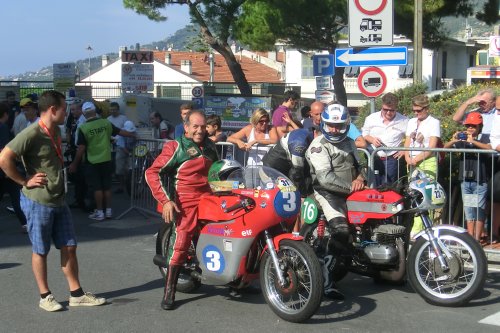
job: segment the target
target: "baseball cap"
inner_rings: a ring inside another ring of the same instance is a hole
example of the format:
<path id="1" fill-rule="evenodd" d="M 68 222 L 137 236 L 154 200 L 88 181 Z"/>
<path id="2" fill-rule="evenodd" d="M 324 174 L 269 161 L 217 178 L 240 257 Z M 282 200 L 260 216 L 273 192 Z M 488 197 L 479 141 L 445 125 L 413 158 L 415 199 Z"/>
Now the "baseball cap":
<path id="1" fill-rule="evenodd" d="M 91 102 L 85 102 L 82 106 L 82 110 L 83 112 L 96 111 L 96 109 L 95 105 Z"/>
<path id="2" fill-rule="evenodd" d="M 35 104 L 31 98 L 23 98 L 22 100 L 21 98 L 20 104 L 19 102 L 20 107 L 24 107 L 29 105 L 33 105 Z"/>
<path id="3" fill-rule="evenodd" d="M 123 129 L 129 132 L 135 132 L 136 130 L 136 128 L 133 122 L 129 120 L 124 123 L 124 127 Z"/>
<path id="4" fill-rule="evenodd" d="M 479 125 L 483 123 L 482 115 L 478 112 L 472 112 L 468 114 L 464 122 L 462 123 L 465 125 Z"/>

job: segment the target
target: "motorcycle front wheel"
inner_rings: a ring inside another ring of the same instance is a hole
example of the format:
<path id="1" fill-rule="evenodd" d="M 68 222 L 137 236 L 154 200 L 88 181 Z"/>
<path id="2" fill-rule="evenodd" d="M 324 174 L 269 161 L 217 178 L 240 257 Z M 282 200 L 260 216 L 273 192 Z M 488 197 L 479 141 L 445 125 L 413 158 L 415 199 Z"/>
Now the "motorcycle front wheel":
<path id="1" fill-rule="evenodd" d="M 320 265 L 312 249 L 306 244 L 302 242 L 289 240 L 282 240 L 277 252 L 280 267 L 284 273 L 285 285 L 281 285 L 272 258 L 267 252 L 263 255 L 260 266 L 260 276 L 261 288 L 266 301 L 276 315 L 287 321 L 298 323 L 308 319 L 314 314 L 320 305 L 323 292 L 323 279 Z"/>
<path id="2" fill-rule="evenodd" d="M 168 257 L 169 250 L 172 251 L 173 246 L 172 242 L 173 242 L 171 235 L 172 235 L 172 227 L 175 225 L 172 223 L 164 223 L 161 227 L 159 231 L 157 236 L 156 247 L 156 254 L 159 254 L 165 257 Z M 198 289 L 201 285 L 201 281 L 193 278 L 190 274 L 190 269 L 182 268 L 179 274 L 176 290 L 183 293 L 189 293 L 194 291 Z M 161 273 L 164 279 L 168 276 L 168 267 L 159 267 Z M 194 245 L 192 244 L 190 251 L 194 253 Z"/>
<path id="3" fill-rule="evenodd" d="M 408 278 L 415 291 L 429 303 L 441 306 L 461 306 L 467 303 L 483 289 L 487 271 L 487 261 L 486 256 L 479 243 L 466 233 L 460 233 L 449 230 L 441 230 L 438 239 L 448 250 L 451 254 L 451 258 L 444 256 L 449 269 L 444 272 L 429 241 L 423 237 L 419 238 L 411 248 L 408 258 L 407 267 Z"/>

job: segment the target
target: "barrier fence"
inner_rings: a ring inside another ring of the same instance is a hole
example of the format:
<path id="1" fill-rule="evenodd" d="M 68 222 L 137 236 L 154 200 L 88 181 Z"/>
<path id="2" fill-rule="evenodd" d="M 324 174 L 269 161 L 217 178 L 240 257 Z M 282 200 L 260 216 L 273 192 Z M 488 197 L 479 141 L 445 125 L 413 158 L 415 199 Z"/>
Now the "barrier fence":
<path id="1" fill-rule="evenodd" d="M 493 202 L 494 187 L 492 185 L 492 181 L 496 172 L 500 171 L 499 165 L 497 163 L 499 154 L 495 150 L 448 148 L 409 148 L 399 147 L 397 151 L 428 151 L 432 153 L 431 156 L 436 158 L 438 164 L 435 178 L 445 189 L 447 193 L 447 201 L 445 206 L 435 219 L 435 223 L 442 224 L 450 224 L 460 226 L 467 229 L 461 190 L 461 181 L 459 178 L 459 166 L 460 162 L 465 162 L 467 153 L 467 160 L 476 166 L 469 171 L 480 170 L 484 165 L 484 170 L 486 177 L 485 181 L 488 185 L 488 190 L 486 204 L 486 213 L 485 230 L 489 229 L 489 243 L 491 244 L 494 240 L 493 234 L 498 234 L 500 226 L 493 223 L 500 213 L 500 209 L 495 209 Z M 380 151 L 389 152 L 394 152 L 394 148 L 384 147 L 378 147 L 370 153 L 369 157 L 371 168 L 368 168 L 368 182 L 371 188 L 375 186 L 375 175 L 377 171 L 382 171 L 385 176 L 387 173 L 387 163 L 382 164 L 386 168 L 382 170 L 375 170 L 375 161 L 379 158 L 377 153 Z M 411 173 L 416 167 L 406 165 L 404 157 L 401 157 L 398 161 L 398 178 Z M 478 171 L 470 173 L 468 181 L 473 181 L 478 183 L 482 183 L 481 175 Z M 499 253 L 500 249 L 490 249 L 485 246 L 485 252 L 490 252 Z M 480 209 L 477 204 L 476 210 Z"/>
<path id="2" fill-rule="evenodd" d="M 446 190 L 448 199 L 445 207 L 435 217 L 435 223 L 457 225 L 467 229 L 463 208 L 462 198 L 458 170 L 459 162 L 465 160 L 466 152 L 469 160 L 472 153 L 479 168 L 484 158 L 487 162 L 487 180 L 492 181 L 495 172 L 499 169 L 496 164 L 498 153 L 493 150 L 445 148 L 401 148 L 397 151 L 430 151 L 439 160 L 436 177 L 438 181 Z M 129 175 L 127 183 L 131 185 L 129 190 L 130 200 L 130 207 L 117 218 L 119 219 L 131 211 L 135 210 L 144 215 L 161 216 L 157 211 L 157 204 L 152 196 L 145 179 L 145 172 L 161 151 L 164 140 L 138 139 L 131 159 Z M 380 147 L 374 150 L 358 149 L 358 155 L 361 165 L 366 169 L 369 187 L 375 187 L 375 176 L 378 172 L 387 173 L 387 169 L 381 170 L 376 168 L 379 151 L 393 152 L 395 148 Z M 246 165 L 248 157 L 248 152 L 243 152 L 231 143 L 223 142 L 216 144 L 220 157 L 239 161 L 242 165 Z M 397 179 L 411 173 L 414 167 L 407 168 L 404 157 L 398 160 L 398 168 Z M 487 205 L 487 218 L 485 225 L 492 229 L 492 222 L 500 211 L 495 211 L 493 203 Z M 489 198 L 487 202 L 491 203 L 493 196 L 493 186 L 489 186 Z M 489 243 L 493 242 L 493 230 L 489 231 Z M 486 248 L 485 252 L 500 252 L 500 250 Z M 475 174 L 476 180 L 479 181 L 479 174 Z M 164 178 L 165 184 L 168 185 L 168 179 Z"/>

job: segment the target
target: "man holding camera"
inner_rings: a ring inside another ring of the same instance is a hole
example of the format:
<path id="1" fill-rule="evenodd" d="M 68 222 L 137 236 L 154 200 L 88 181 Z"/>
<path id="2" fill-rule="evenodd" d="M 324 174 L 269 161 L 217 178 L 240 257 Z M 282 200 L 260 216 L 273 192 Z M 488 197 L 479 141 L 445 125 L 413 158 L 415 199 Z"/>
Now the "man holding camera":
<path id="1" fill-rule="evenodd" d="M 453 116 L 453 120 L 458 123 L 463 123 L 466 116 L 471 112 L 480 112 L 482 117 L 482 121 L 483 125 L 481 133 L 484 139 L 489 139 L 489 135 L 491 131 L 491 125 L 493 122 L 493 116 L 496 111 L 495 107 L 496 93 L 494 89 L 488 88 L 480 90 L 477 94 L 461 104 Z M 467 111 L 471 106 L 477 104 L 477 108 L 474 109 L 468 112 Z"/>

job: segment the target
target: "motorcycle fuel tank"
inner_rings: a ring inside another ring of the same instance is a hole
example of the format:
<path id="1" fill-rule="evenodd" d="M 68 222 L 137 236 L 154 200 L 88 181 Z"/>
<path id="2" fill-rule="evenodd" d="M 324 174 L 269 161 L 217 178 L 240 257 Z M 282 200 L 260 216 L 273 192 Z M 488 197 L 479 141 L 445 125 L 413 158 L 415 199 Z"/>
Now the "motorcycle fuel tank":
<path id="1" fill-rule="evenodd" d="M 363 224 L 369 219 L 385 219 L 390 217 L 401 211 L 403 207 L 401 204 L 394 206 L 393 204 L 401 198 L 401 195 L 393 191 L 389 191 L 381 192 L 374 189 L 367 189 L 365 190 L 355 192 L 347 198 L 348 216 L 349 222 L 355 224 Z"/>

